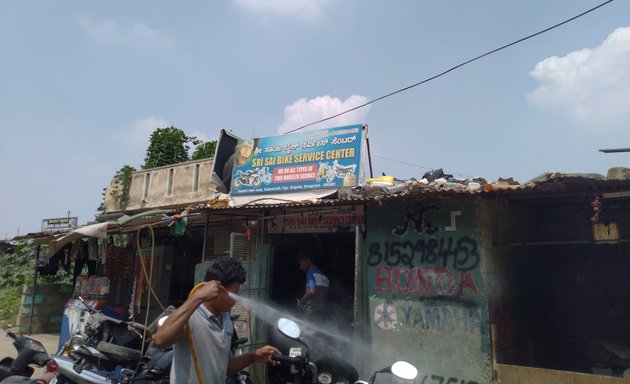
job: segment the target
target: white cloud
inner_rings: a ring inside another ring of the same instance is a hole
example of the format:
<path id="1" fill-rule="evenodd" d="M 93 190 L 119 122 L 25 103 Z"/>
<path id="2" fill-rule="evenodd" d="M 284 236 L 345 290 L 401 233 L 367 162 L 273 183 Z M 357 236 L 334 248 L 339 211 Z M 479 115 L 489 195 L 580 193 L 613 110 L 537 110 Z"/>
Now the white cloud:
<path id="1" fill-rule="evenodd" d="M 327 95 L 308 100 L 304 97 L 285 107 L 284 112 L 284 121 L 278 128 L 278 133 L 284 133 L 310 123 L 335 115 L 339 113 L 368 102 L 368 100 L 365 96 L 353 95 L 344 101 Z M 330 120 L 311 126 L 305 129 L 309 130 L 363 123 L 365 122 L 368 113 L 371 106 L 368 105 Z"/>
<path id="2" fill-rule="evenodd" d="M 586 48 L 579 51 L 572 52 L 563 57 L 552 56 L 538 63 L 529 75 L 539 82 L 538 87 L 526 96 L 531 105 L 546 109 L 563 111 L 574 121 L 588 128 L 605 129 L 626 129 L 630 123 L 630 115 L 628 111 L 630 100 L 630 27 L 617 28 L 601 45 L 593 49 Z"/>
<path id="3" fill-rule="evenodd" d="M 169 47 L 174 44 L 173 39 L 159 30 L 152 28 L 145 24 L 140 22 L 120 23 L 116 20 L 112 18 L 107 18 L 100 21 L 96 21 L 84 14 L 78 16 L 77 21 L 79 25 L 88 35 L 101 42 L 107 43 L 124 44 L 150 44 L 165 47 Z"/>
<path id="4" fill-rule="evenodd" d="M 163 118 L 159 118 L 154 116 L 150 116 L 145 118 L 135 120 L 130 128 L 118 137 L 129 146 L 142 152 L 148 147 L 151 135 L 155 129 L 168 127 L 173 125 Z"/>
<path id="5" fill-rule="evenodd" d="M 324 7 L 332 0 L 233 0 L 237 6 L 249 12 L 262 16 L 291 17 L 296 17 L 311 22 L 317 21 L 321 17 Z"/>

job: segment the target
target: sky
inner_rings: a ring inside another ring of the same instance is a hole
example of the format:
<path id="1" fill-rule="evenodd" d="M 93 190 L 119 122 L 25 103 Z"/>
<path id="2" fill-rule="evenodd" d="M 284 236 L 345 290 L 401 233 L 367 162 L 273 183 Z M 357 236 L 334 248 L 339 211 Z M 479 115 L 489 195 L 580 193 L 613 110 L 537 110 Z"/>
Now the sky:
<path id="1" fill-rule="evenodd" d="M 173 125 L 203 140 L 215 140 L 223 128 L 242 138 L 277 135 L 335 114 L 422 81 L 470 59 L 571 18 L 603 2 L 594 0 L 434 0 L 240 0 L 175 2 L 159 0 L 113 1 L 60 1 L 4 0 L 0 4 L 0 174 L 3 188 L 0 193 L 0 240 L 39 231 L 44 218 L 78 216 L 80 225 L 94 220 L 103 192 L 117 170 L 126 164 L 141 168 L 152 130 Z M 459 178 L 483 177 L 489 180 L 511 177 L 523 183 L 547 171 L 606 174 L 609 167 L 630 166 L 630 153 L 603 154 L 597 149 L 630 147 L 630 0 L 617 0 L 562 26 L 461 67 L 445 75 L 309 129 L 367 123 L 374 175 L 389 174 L 399 179 L 420 178 L 425 172 L 439 168 Z"/>

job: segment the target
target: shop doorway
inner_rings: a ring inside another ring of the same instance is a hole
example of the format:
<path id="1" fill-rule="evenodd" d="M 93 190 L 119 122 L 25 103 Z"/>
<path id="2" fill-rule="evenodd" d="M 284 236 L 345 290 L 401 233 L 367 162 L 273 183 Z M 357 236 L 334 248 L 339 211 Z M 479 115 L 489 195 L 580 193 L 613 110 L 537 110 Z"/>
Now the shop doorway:
<path id="1" fill-rule="evenodd" d="M 279 307 L 291 310 L 295 309 L 297 301 L 305 292 L 305 275 L 298 267 L 296 258 L 301 251 L 307 251 L 314 257 L 314 262 L 330 280 L 330 286 L 328 299 L 330 304 L 330 317 L 340 326 L 346 324 L 350 325 L 353 320 L 355 253 L 355 236 L 353 232 L 343 233 L 309 234 L 285 234 L 272 236 L 273 267 L 270 300 Z"/>

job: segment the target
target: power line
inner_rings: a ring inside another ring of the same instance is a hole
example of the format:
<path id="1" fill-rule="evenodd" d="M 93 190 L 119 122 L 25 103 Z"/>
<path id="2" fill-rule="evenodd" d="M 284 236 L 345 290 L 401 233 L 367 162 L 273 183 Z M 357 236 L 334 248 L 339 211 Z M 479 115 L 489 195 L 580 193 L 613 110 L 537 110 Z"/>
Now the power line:
<path id="1" fill-rule="evenodd" d="M 492 50 L 456 65 L 438 74 L 416 83 L 397 90 L 357 106 L 328 117 L 322 119 L 285 132 L 285 134 L 294 132 L 322 122 L 330 120 L 379 101 L 423 84 L 440 77 L 459 68 L 489 55 L 507 48 L 513 45 L 517 44 L 554 29 L 581 17 L 609 3 L 615 0 L 608 0 L 588 10 L 566 20 L 547 28 Z"/>

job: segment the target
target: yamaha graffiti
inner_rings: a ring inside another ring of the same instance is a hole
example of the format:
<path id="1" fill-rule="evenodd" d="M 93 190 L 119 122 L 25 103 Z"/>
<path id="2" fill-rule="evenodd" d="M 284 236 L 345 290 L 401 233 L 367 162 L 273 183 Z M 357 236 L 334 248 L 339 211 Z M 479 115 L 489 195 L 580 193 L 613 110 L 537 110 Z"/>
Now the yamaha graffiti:
<path id="1" fill-rule="evenodd" d="M 417 303 L 406 301 L 398 301 L 394 302 L 385 301 L 374 308 L 373 317 L 374 324 L 379 328 L 386 331 L 398 331 L 416 329 L 427 331 L 451 332 L 475 334 L 479 333 L 481 329 L 481 316 L 479 307 L 474 303 L 431 302 L 423 303 Z"/>

